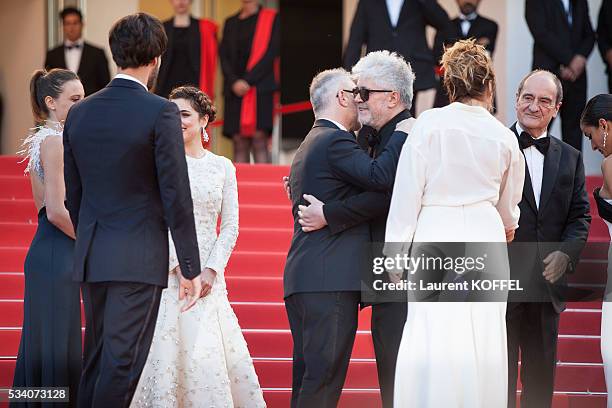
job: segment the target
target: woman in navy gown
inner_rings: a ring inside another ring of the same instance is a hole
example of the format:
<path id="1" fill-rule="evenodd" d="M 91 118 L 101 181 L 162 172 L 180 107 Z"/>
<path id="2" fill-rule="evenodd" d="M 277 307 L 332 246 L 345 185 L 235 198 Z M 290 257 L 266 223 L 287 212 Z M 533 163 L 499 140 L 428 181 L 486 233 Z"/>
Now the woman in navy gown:
<path id="1" fill-rule="evenodd" d="M 12 387 L 69 387 L 69 406 L 75 405 L 82 364 L 81 318 L 79 284 L 72 281 L 72 266 L 75 232 L 64 204 L 65 190 L 63 171 L 63 143 L 62 139 L 63 123 L 71 106 L 84 97 L 83 87 L 77 75 L 66 69 L 54 69 L 48 72 L 39 69 L 32 76 L 30 86 L 32 109 L 37 125 L 25 140 L 23 152 L 29 160 L 26 171 L 30 176 L 34 200 L 38 213 L 38 226 L 24 264 L 25 285 L 23 327 Z M 47 404 L 30 402 L 10 404 L 14 406 L 40 407 Z"/>

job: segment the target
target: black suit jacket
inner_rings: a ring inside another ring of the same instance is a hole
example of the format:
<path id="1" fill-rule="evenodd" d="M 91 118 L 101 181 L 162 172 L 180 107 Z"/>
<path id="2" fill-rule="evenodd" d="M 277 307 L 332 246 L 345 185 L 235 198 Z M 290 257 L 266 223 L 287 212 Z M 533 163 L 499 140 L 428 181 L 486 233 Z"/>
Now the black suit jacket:
<path id="1" fill-rule="evenodd" d="M 585 175 L 582 154 L 568 144 L 550 135 L 550 148 L 545 157 L 539 208 L 536 205 L 529 170 L 526 164 L 523 198 L 519 204 L 520 212 L 519 226 L 515 233 L 514 246 L 510 245 L 511 276 L 516 277 L 525 277 L 529 283 L 530 290 L 539 291 L 538 297 L 550 300 L 557 311 L 561 312 L 565 307 L 563 295 L 565 279 L 553 285 L 547 283 L 542 275 L 544 267 L 542 261 L 551 251 L 560 250 L 570 256 L 573 268 L 577 265 L 581 251 L 587 240 L 591 218 L 588 197 L 585 186 Z M 517 131 L 515 123 L 511 129 L 516 135 Z M 511 291 L 509 297 L 513 300 Z"/>
<path id="2" fill-rule="evenodd" d="M 110 82 L 110 76 L 107 58 L 103 49 L 94 46 L 84 41 L 83 49 L 77 74 L 82 82 L 86 96 L 90 95 L 105 87 Z M 67 69 L 65 59 L 64 46 L 61 45 L 47 52 L 44 66 L 48 70 L 54 68 L 60 68 Z"/>
<path id="3" fill-rule="evenodd" d="M 597 35 L 598 47 L 609 74 L 610 68 L 607 63 L 606 54 L 612 47 L 612 0 L 603 0 L 603 1 L 598 18 Z"/>
<path id="4" fill-rule="evenodd" d="M 312 194 L 323 202 L 327 202 L 338 199 L 342 200 L 360 193 L 365 189 L 389 192 L 392 188 L 399 156 L 405 137 L 392 138 L 385 149 L 377 159 L 371 159 L 358 145 L 353 135 L 340 129 L 331 122 L 320 118 L 299 147 L 291 167 L 290 178 L 294 223 L 294 232 L 284 272 L 284 297 L 303 292 L 361 291 L 360 279 L 370 259 L 370 231 L 367 223 L 362 223 L 335 235 L 328 226 L 315 232 L 304 233 L 299 223 L 298 205 L 307 205 L 302 194 Z"/>
<path id="5" fill-rule="evenodd" d="M 385 0 L 360 0 L 351 26 L 350 35 L 344 57 L 344 67 L 349 69 L 360 59 L 362 46 L 366 45 L 366 52 L 381 50 L 395 51 L 404 57 L 411 65 L 416 75 L 414 87 L 416 91 L 433 88 L 436 84 L 434 73 L 435 62 L 433 54 L 427 43 L 425 29 L 428 24 L 442 30 L 448 23 L 448 16 L 444 9 L 434 0 L 404 0 L 396 28 L 391 25 Z"/>
<path id="6" fill-rule="evenodd" d="M 437 31 L 434 43 L 434 55 L 436 59 L 438 65 L 444 51 L 444 46 L 452 46 L 456 41 L 472 38 L 477 40 L 486 39 L 487 41 L 485 48 L 493 55 L 495 48 L 498 30 L 498 26 L 496 22 L 487 18 L 478 15 L 472 22 L 467 35 L 463 35 L 461 27 L 461 19 L 457 17 L 452 20 L 444 29 Z"/>
<path id="7" fill-rule="evenodd" d="M 534 40 L 532 69 L 545 69 L 559 75 L 560 65 L 567 66 L 575 54 L 579 54 L 587 58 L 593 49 L 595 38 L 590 19 L 586 0 L 571 0 L 573 24 L 570 26 L 561 0 L 526 0 L 525 9 L 525 15 L 528 26 Z"/>
<path id="8" fill-rule="evenodd" d="M 329 227 L 332 233 L 340 233 L 362 223 L 369 223 L 372 242 L 383 243 L 385 239 L 386 224 L 391 198 L 392 190 L 385 192 L 365 191 L 360 194 L 348 197 L 344 200 L 336 200 L 324 203 L 323 211 Z M 373 156 L 378 157 L 385 148 L 389 141 L 393 139 L 406 139 L 406 134 L 395 130 L 396 125 L 401 121 L 411 117 L 408 110 L 404 110 L 382 127 L 378 133 L 378 143 L 373 149 Z"/>
<path id="9" fill-rule="evenodd" d="M 64 171 L 66 187 L 67 207 L 76 231 L 74 279 L 83 282 L 101 282 L 110 281 L 146 283 L 166 287 L 168 278 L 168 226 L 172 234 L 183 275 L 188 278 L 197 277 L 201 270 L 179 112 L 175 104 L 148 92 L 138 83 L 124 79 L 114 79 L 106 88 L 77 104 L 69 111 L 64 130 Z"/>

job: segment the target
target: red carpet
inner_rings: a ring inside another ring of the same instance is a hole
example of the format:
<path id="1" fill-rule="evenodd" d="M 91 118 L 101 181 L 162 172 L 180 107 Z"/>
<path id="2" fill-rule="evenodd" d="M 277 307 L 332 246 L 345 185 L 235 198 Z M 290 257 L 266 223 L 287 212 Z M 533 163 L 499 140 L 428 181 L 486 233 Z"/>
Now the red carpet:
<path id="1" fill-rule="evenodd" d="M 268 405 L 272 408 L 289 406 L 291 379 L 291 338 L 282 299 L 282 272 L 292 233 L 292 221 L 289 204 L 282 187 L 282 177 L 288 173 L 288 167 L 272 166 L 246 166 L 238 165 L 237 169 L 240 205 L 240 232 L 237 246 L 226 271 L 229 295 L 248 342 Z M 15 156 L 0 156 L 0 388 L 10 386 L 18 347 L 22 318 L 23 280 L 23 260 L 36 227 L 36 215 L 27 178 L 23 176 L 24 164 L 18 164 Z M 561 322 L 554 408 L 605 407 L 605 385 L 599 347 L 600 303 L 575 303 L 561 317 Z M 360 315 L 359 331 L 341 403 L 341 407 L 380 407 L 378 385 L 372 343 L 369 332 L 370 310 L 366 309 Z M 591 284 L 605 284 L 605 251 L 593 249 L 586 253 L 578 271 Z M 601 220 L 595 217 L 590 236 L 591 241 L 608 241 L 607 229 Z M 589 194 L 600 181 L 592 177 L 588 182 Z"/>

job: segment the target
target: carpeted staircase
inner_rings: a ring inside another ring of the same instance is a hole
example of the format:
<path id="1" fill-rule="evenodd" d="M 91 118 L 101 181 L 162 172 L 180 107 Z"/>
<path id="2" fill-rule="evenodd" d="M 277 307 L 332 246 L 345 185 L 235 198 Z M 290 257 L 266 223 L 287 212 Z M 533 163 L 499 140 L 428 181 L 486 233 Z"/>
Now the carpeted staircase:
<path id="1" fill-rule="evenodd" d="M 240 208 L 240 232 L 237 245 L 226 270 L 229 296 L 244 332 L 269 407 L 288 407 L 290 398 L 292 344 L 282 297 L 282 272 L 292 233 L 292 220 L 290 206 L 282 186 L 282 176 L 288 173 L 288 167 L 257 165 L 237 165 Z M 16 156 L 0 156 L 0 389 L 11 385 L 22 321 L 23 285 L 23 261 L 36 227 L 36 213 L 28 180 L 23 174 L 24 164 L 18 164 Z M 579 303 L 570 305 L 561 317 L 555 399 L 555 408 L 584 407 L 605 407 L 606 392 L 599 346 L 601 303 Z M 340 403 L 342 407 L 380 407 L 375 361 L 370 333 L 370 310 L 366 309 L 360 313 L 359 330 L 345 387 Z M 586 253 L 577 273 L 586 273 L 593 284 L 605 284 L 605 251 Z M 608 242 L 608 233 L 601 219 L 595 217 L 589 240 Z M 589 194 L 601 180 L 590 177 L 588 181 Z"/>

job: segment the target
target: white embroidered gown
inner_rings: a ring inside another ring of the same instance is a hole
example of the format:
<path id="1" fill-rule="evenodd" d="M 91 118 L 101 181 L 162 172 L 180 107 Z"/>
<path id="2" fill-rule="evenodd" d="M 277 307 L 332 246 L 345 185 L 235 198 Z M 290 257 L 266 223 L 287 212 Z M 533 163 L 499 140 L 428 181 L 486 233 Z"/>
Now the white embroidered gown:
<path id="1" fill-rule="evenodd" d="M 212 268 L 217 274 L 211 293 L 198 301 L 192 309 L 183 313 L 179 312 L 183 302 L 178 299 L 178 278 L 176 274 L 169 275 L 168 288 L 163 291 L 154 337 L 148 358 L 131 405 L 137 407 L 265 407 L 262 391 L 244 338 L 235 315 L 229 302 L 224 275 L 224 270 L 235 244 L 238 234 L 238 201 L 235 169 L 230 160 L 207 151 L 203 157 L 198 159 L 187 156 L 188 169 L 194 208 L 194 214 L 202 268 Z M 171 239 L 169 271 L 178 265 L 174 244 Z M 220 231 L 217 236 L 217 222 L 221 215 Z"/>

